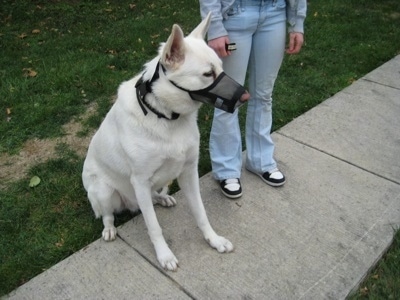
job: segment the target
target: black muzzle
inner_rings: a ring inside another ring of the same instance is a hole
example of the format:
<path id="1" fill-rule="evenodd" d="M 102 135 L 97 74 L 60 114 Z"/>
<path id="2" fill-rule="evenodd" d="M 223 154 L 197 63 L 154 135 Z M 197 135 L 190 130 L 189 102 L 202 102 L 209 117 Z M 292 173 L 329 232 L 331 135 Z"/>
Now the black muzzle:
<path id="1" fill-rule="evenodd" d="M 190 97 L 194 100 L 213 105 L 215 107 L 223 110 L 230 113 L 233 113 L 235 109 L 245 103 L 245 101 L 241 101 L 241 96 L 246 93 L 245 88 L 223 72 L 222 72 L 211 85 L 203 89 L 197 90 L 188 90 L 182 87 L 171 81 L 170 82 L 180 89 L 185 91 L 189 93 Z"/>

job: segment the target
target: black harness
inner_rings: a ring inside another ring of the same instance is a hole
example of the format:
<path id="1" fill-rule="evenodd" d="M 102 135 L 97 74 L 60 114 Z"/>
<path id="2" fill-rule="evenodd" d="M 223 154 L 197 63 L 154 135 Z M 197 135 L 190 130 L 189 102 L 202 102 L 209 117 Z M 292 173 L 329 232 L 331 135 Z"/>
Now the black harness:
<path id="1" fill-rule="evenodd" d="M 162 113 L 157 110 L 148 103 L 145 99 L 145 98 L 148 93 L 152 93 L 152 83 L 159 79 L 159 71 L 160 65 L 165 73 L 165 70 L 163 66 L 158 62 L 156 69 L 153 76 L 150 81 L 144 81 L 143 78 L 143 74 L 142 76 L 137 82 L 135 86 L 136 90 L 137 99 L 142 110 L 145 116 L 148 112 L 145 107 L 158 116 L 158 118 L 164 118 L 168 120 L 175 120 L 179 118 L 180 114 L 173 112 L 172 113 L 171 117 L 169 118 Z"/>

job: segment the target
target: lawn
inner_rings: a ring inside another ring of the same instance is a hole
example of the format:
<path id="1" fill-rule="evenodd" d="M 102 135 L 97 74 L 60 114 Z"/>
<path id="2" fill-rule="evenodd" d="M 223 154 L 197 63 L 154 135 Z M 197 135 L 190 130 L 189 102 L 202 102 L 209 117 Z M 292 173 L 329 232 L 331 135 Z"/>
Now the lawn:
<path id="1" fill-rule="evenodd" d="M 78 136 L 89 136 L 99 124 L 111 105 L 119 83 L 130 78 L 141 69 L 142 65 L 156 54 L 159 43 L 165 41 L 173 23 L 179 23 L 187 34 L 200 20 L 198 2 L 185 0 L 131 1 L 1 1 L 0 21 L 0 153 L 2 157 L 26 151 L 26 142 L 46 139 L 55 140 L 66 135 L 65 124 L 73 121 L 83 123 Z M 83 158 L 70 144 L 62 142 L 57 145 L 55 155 L 43 162 L 31 165 L 26 176 L 17 180 L 5 180 L 0 191 L 0 297 L 98 238 L 102 228 L 101 220 L 95 220 L 80 180 Z M 274 92 L 274 130 L 281 127 L 400 53 L 400 2 L 396 0 L 350 0 L 346 1 L 310 0 L 306 25 L 306 43 L 301 54 L 285 58 Z M 398 233 L 396 239 L 388 253 L 355 295 L 353 299 L 399 299 L 400 238 Z M 199 115 L 201 142 L 199 169 L 200 175 L 209 172 L 208 139 L 212 116 L 212 108 L 203 105 Z M 29 188 L 29 179 L 37 175 L 41 180 L 40 184 Z M 118 216 L 117 223 L 121 224 L 133 216 L 128 213 Z M 89 107 L 97 108 L 89 118 L 82 118 Z M 242 123 L 245 110 L 241 110 Z M 0 173 L 0 180 L 7 179 Z"/>

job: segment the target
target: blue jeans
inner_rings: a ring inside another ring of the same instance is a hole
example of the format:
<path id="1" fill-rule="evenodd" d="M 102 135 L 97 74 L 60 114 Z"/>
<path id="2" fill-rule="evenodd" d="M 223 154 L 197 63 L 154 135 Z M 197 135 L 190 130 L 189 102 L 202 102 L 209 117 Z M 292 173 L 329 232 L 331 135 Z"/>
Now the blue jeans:
<path id="1" fill-rule="evenodd" d="M 229 18 L 223 22 L 228 32 L 230 42 L 236 43 L 237 48 L 230 56 L 223 58 L 224 71 L 239 83 L 244 84 L 247 71 L 249 72 L 248 86 L 251 97 L 247 105 L 245 136 L 247 153 L 246 158 L 246 168 L 253 172 L 261 174 L 276 168 L 276 163 L 273 157 L 274 145 L 270 135 L 272 124 L 272 95 L 274 84 L 282 62 L 284 54 L 286 34 L 286 19 L 285 0 L 237 0 L 228 13 Z M 210 152 L 213 175 L 216 180 L 221 180 L 231 178 L 240 178 L 242 163 L 242 143 L 237 110 L 231 114 L 215 108 L 210 138 Z"/>

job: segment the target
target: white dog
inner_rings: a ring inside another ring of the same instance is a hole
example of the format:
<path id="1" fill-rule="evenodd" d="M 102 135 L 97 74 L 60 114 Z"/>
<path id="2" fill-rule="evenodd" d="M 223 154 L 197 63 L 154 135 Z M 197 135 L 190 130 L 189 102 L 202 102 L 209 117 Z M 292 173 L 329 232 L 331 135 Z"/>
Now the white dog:
<path id="1" fill-rule="evenodd" d="M 118 93 L 118 98 L 91 141 L 83 169 L 82 179 L 96 217 L 102 217 L 104 228 L 102 235 L 105 241 L 115 240 L 117 232 L 114 223 L 114 213 L 126 209 L 134 211 L 140 209 L 142 213 L 159 262 L 164 269 L 176 270 L 179 262 L 166 243 L 156 216 L 153 204 L 158 203 L 164 206 L 172 206 L 176 204 L 175 199 L 167 194 L 167 184 L 177 177 L 180 187 L 188 201 L 195 219 L 207 242 L 219 252 L 230 252 L 234 249 L 232 243 L 224 237 L 217 235 L 209 223 L 199 190 L 199 181 L 197 168 L 199 151 L 199 134 L 197 126 L 197 112 L 201 103 L 192 99 L 207 102 L 218 102 L 209 92 L 218 88 L 215 80 L 225 81 L 222 90 L 239 89 L 239 100 L 246 101 L 249 95 L 232 82 L 223 74 L 222 63 L 213 50 L 206 45 L 204 39 L 211 17 L 207 16 L 186 38 L 178 25 L 174 25 L 166 43 L 161 45 L 158 56 L 145 65 L 145 70 L 139 75 L 120 85 Z"/>

